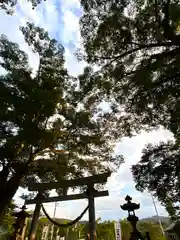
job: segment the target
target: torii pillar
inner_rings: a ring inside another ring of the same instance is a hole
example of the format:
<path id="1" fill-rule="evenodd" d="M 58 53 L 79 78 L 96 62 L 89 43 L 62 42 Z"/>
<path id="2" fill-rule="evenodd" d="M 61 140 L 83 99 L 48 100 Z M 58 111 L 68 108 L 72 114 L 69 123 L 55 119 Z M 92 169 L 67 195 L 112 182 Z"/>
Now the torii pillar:
<path id="1" fill-rule="evenodd" d="M 95 205 L 94 196 L 94 192 L 98 192 L 94 189 L 94 186 L 93 185 L 89 185 L 86 194 L 87 192 L 88 197 L 89 209 L 89 234 L 88 238 L 91 240 L 95 240 L 96 238 L 96 228 L 95 211 Z"/>
<path id="2" fill-rule="evenodd" d="M 31 224 L 29 233 L 28 238 L 28 240 L 35 240 L 36 238 L 36 233 L 38 222 L 39 217 L 41 208 L 41 206 L 43 195 L 40 191 L 37 195 L 37 200 L 33 216 Z"/>

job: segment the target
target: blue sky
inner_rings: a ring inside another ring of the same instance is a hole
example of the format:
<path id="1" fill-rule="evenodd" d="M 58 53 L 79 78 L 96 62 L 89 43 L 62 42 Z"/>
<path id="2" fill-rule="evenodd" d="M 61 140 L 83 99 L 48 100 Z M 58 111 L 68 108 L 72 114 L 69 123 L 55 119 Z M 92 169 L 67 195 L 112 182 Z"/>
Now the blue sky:
<path id="1" fill-rule="evenodd" d="M 75 59 L 74 53 L 76 49 L 81 46 L 81 41 L 79 27 L 79 17 L 83 14 L 78 0 L 47 0 L 38 6 L 37 9 L 33 10 L 30 3 L 28 3 L 24 0 L 18 0 L 19 3 L 15 12 L 14 16 L 7 16 L 4 11 L 0 10 L 0 33 L 8 36 L 10 40 L 19 44 L 22 49 L 28 53 L 31 66 L 36 70 L 38 67 L 38 57 L 34 54 L 25 42 L 21 33 L 18 27 L 23 25 L 28 21 L 30 21 L 37 25 L 46 29 L 50 34 L 52 36 L 62 43 L 65 48 L 65 52 L 66 66 L 72 75 L 76 76 L 77 74 L 81 73 L 85 63 L 79 62 Z M 126 217 L 127 214 L 120 209 L 120 205 L 123 204 L 125 196 L 128 194 L 132 196 L 135 202 L 141 203 L 141 208 L 137 213 L 139 217 L 146 217 L 155 215 L 155 211 L 153 207 L 152 200 L 148 193 L 141 193 L 136 191 L 130 170 L 131 165 L 137 162 L 140 158 L 142 148 L 148 143 L 154 143 L 172 138 L 172 135 L 168 132 L 162 129 L 149 133 L 145 133 L 143 132 L 137 136 L 130 139 L 128 138 L 122 139 L 122 141 L 117 143 L 115 151 L 124 154 L 126 160 L 125 164 L 121 165 L 120 169 L 109 178 L 105 188 L 109 190 L 110 196 L 96 199 L 96 217 L 100 217 L 103 219 L 118 219 Z M 77 201 L 73 201 L 60 203 L 58 204 L 56 216 L 64 218 L 74 218 L 79 215 L 86 206 L 86 200 L 81 200 Z M 54 204 L 50 203 L 45 205 L 49 214 L 52 216 Z M 167 215 L 163 207 L 157 202 L 158 210 L 160 215 Z M 21 189 L 16 195 L 15 200 L 20 204 L 24 203 L 17 197 L 23 193 Z M 84 217 L 87 219 L 88 215 Z M 35 206 L 31 206 L 32 209 Z"/>

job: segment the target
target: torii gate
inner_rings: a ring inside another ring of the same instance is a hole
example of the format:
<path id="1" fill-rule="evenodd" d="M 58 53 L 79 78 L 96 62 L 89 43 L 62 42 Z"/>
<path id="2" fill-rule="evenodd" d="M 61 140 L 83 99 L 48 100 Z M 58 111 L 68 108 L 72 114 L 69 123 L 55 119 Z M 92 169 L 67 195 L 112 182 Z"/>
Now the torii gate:
<path id="1" fill-rule="evenodd" d="M 88 177 L 70 180 L 61 180 L 61 182 L 41 183 L 33 183 L 28 184 L 28 190 L 31 191 L 37 191 L 39 192 L 36 198 L 34 199 L 26 200 L 25 203 L 26 205 L 31 204 L 36 204 L 30 230 L 29 236 L 28 240 L 35 240 L 37 224 L 40 212 L 42 202 L 43 203 L 61 201 L 66 201 L 70 200 L 83 199 L 87 198 L 88 199 L 89 213 L 89 222 L 90 240 L 95 240 L 96 225 L 95 218 L 95 211 L 94 198 L 97 197 L 108 196 L 109 194 L 107 190 L 105 191 L 96 191 L 94 188 L 94 184 L 99 183 L 103 183 L 107 182 L 107 178 L 110 177 L 111 173 L 109 172 L 107 173 L 101 174 Z M 42 193 L 43 193 L 47 190 L 58 189 L 62 189 L 64 190 L 70 188 L 68 187 L 82 186 L 86 185 L 87 187 L 87 192 L 79 194 L 67 195 L 63 194 L 62 196 L 43 198 L 42 197 Z"/>

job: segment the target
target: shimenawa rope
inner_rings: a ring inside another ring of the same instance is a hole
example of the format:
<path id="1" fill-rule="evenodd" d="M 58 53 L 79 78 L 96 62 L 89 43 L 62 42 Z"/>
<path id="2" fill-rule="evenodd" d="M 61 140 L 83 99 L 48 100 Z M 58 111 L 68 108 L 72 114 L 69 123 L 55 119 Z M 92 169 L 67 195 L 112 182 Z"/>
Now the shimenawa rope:
<path id="1" fill-rule="evenodd" d="M 45 215 L 50 222 L 55 225 L 59 227 L 69 227 L 75 224 L 76 223 L 82 218 L 89 208 L 89 204 L 84 210 L 77 218 L 66 224 L 62 224 L 58 222 L 57 222 L 50 217 L 46 211 L 43 205 L 44 204 L 41 204 L 42 210 Z"/>

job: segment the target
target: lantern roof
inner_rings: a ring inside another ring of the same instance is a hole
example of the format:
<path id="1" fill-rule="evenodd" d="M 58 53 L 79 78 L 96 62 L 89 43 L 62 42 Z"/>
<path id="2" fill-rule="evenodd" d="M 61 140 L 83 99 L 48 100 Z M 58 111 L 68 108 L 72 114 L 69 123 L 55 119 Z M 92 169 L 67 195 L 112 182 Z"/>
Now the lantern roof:
<path id="1" fill-rule="evenodd" d="M 132 203 L 131 201 L 132 199 L 128 194 L 125 199 L 125 200 L 128 202 L 122 205 L 123 206 L 119 206 L 123 209 L 122 210 L 128 211 L 132 211 L 136 210 L 140 208 L 140 204 Z"/>

